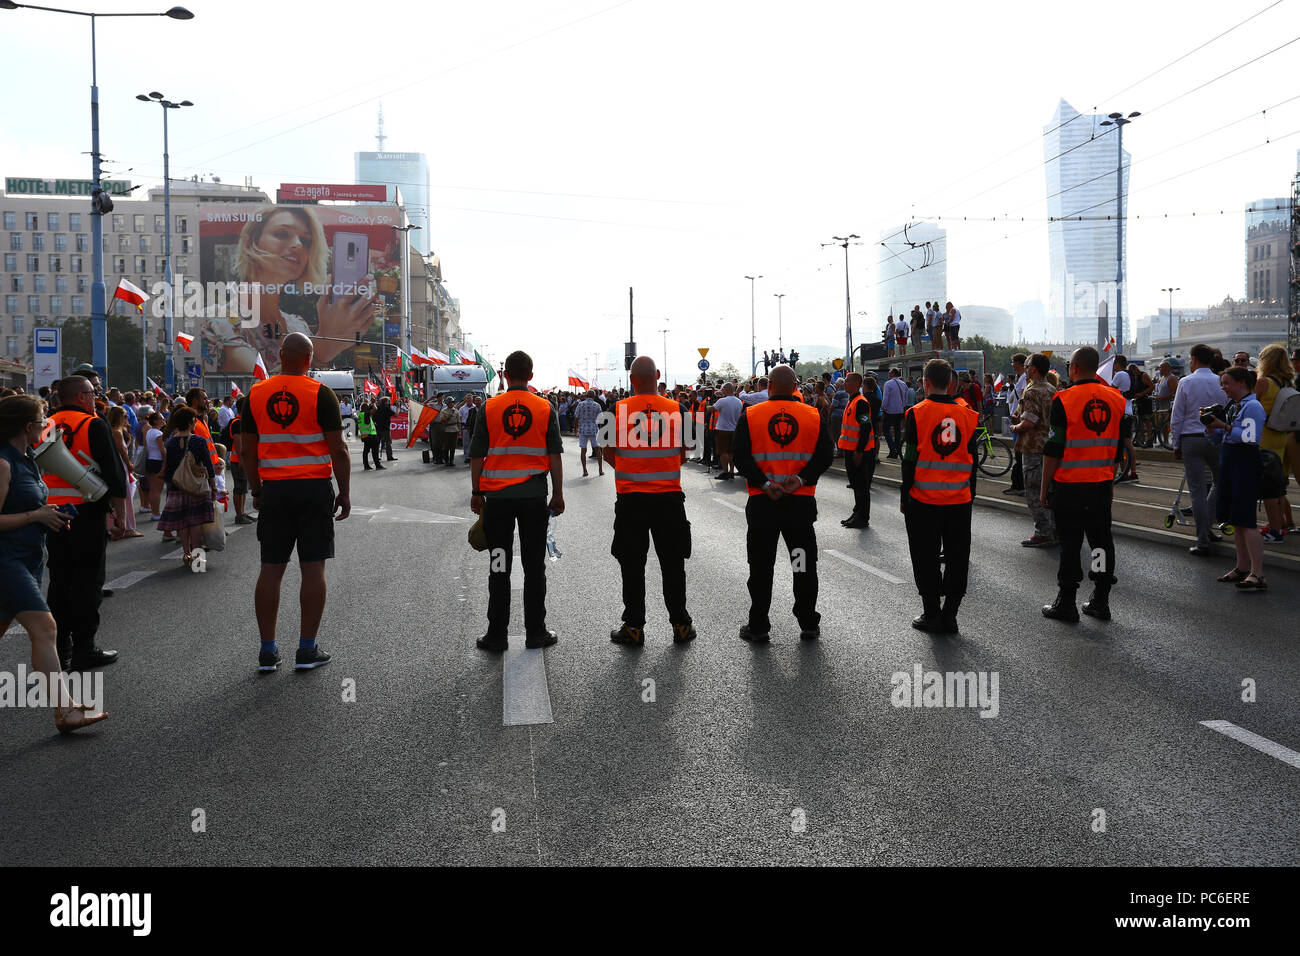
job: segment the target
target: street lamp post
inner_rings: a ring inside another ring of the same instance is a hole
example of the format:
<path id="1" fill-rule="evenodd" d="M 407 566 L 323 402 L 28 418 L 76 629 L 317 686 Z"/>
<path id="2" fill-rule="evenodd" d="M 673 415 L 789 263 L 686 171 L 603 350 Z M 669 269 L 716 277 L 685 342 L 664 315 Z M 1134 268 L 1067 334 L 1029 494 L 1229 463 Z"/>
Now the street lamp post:
<path id="1" fill-rule="evenodd" d="M 784 293 L 773 294 L 778 301 L 778 351 L 783 353 L 783 331 L 782 308 L 782 301 L 785 296 Z"/>
<path id="2" fill-rule="evenodd" d="M 1127 117 L 1118 112 L 1113 112 L 1100 126 L 1117 126 L 1118 137 L 1117 160 L 1117 255 L 1116 294 L 1116 328 L 1117 350 L 1124 351 L 1122 307 L 1123 259 L 1124 209 L 1123 202 L 1123 127 L 1142 114 L 1138 112 L 1131 112 Z"/>
<path id="3" fill-rule="evenodd" d="M 751 282 L 751 376 L 756 368 L 756 341 L 755 318 L 755 284 L 757 279 L 763 278 L 762 275 L 747 275 L 743 277 Z"/>
<path id="4" fill-rule="evenodd" d="M 179 20 L 191 20 L 194 15 L 187 9 L 177 6 L 160 13 L 96 13 L 16 3 L 11 0 L 0 0 L 0 9 L 29 9 L 89 17 L 91 22 L 91 50 L 92 72 L 91 100 L 92 164 L 92 194 L 91 229 L 93 278 L 91 291 L 92 303 L 91 329 L 92 362 L 102 381 L 107 382 L 107 342 L 106 293 L 103 264 L 102 215 L 112 210 L 112 202 L 101 190 L 101 157 L 99 145 L 99 124 L 95 24 L 97 17 L 146 17 L 163 16 Z"/>
<path id="5" fill-rule="evenodd" d="M 405 351 L 409 356 L 412 342 L 411 337 L 410 297 L 409 252 L 410 244 L 409 231 L 421 229 L 419 225 L 408 224 L 402 227 L 393 226 L 394 231 L 402 234 L 403 270 L 403 287 L 402 296 L 406 347 Z"/>
<path id="6" fill-rule="evenodd" d="M 1160 291 L 1169 293 L 1169 311 L 1168 315 L 1169 335 L 1169 355 L 1172 357 L 1174 353 L 1173 340 L 1173 311 L 1172 307 L 1173 293 L 1177 291 L 1181 291 L 1181 287 L 1162 288 Z"/>
<path id="7" fill-rule="evenodd" d="M 850 234 L 844 237 L 833 236 L 833 243 L 822 243 L 823 248 L 832 245 L 840 245 L 844 249 L 845 263 L 846 322 L 845 337 L 846 348 L 845 357 L 845 365 L 846 371 L 853 371 L 852 330 L 848 250 L 851 240 L 861 239 L 857 234 Z"/>
<path id="8" fill-rule="evenodd" d="M 136 98 L 144 102 L 156 102 L 162 107 L 164 146 L 164 280 L 167 287 L 165 298 L 164 335 L 167 345 L 164 372 L 165 385 L 168 390 L 174 389 L 175 380 L 174 359 L 174 333 L 173 328 L 175 291 L 172 287 L 172 279 L 170 193 L 168 130 L 168 109 L 177 109 L 194 105 L 190 100 L 184 100 L 178 103 L 165 99 L 162 93 L 152 92 L 147 95 L 138 93 Z"/>
<path id="9" fill-rule="evenodd" d="M 662 381 L 667 383 L 668 379 L 667 344 L 667 334 L 669 330 L 666 326 L 665 328 L 659 330 L 663 335 L 664 360 L 662 372 Z M 665 322 L 671 321 L 664 318 Z"/>

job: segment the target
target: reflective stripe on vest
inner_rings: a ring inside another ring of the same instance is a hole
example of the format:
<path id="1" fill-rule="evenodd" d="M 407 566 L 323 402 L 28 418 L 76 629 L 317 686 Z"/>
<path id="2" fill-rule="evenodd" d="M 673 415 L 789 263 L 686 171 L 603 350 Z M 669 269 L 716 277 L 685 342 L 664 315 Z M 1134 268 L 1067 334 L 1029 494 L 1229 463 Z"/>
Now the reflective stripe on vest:
<path id="1" fill-rule="evenodd" d="M 870 405 L 865 396 L 860 394 L 853 397 L 845 407 L 842 415 L 841 430 L 837 445 L 841 450 L 856 451 L 861 434 L 857 416 L 856 406 L 861 402 Z M 874 430 L 872 436 L 862 451 L 872 451 L 876 447 Z"/>
<path id="2" fill-rule="evenodd" d="M 76 459 L 83 464 L 93 463 L 89 443 L 89 424 L 96 418 L 79 408 L 58 409 L 49 416 L 65 445 Z M 53 472 L 43 472 L 43 478 L 48 490 L 47 503 L 52 505 L 81 504 L 84 498 L 78 488 Z"/>
<path id="3" fill-rule="evenodd" d="M 237 449 L 237 445 L 241 437 L 234 432 L 234 426 L 240 422 L 240 416 L 236 415 L 230 422 L 227 427 L 230 437 L 229 460 L 231 464 L 238 464 L 240 460 Z"/>
<path id="4" fill-rule="evenodd" d="M 251 387 L 247 406 L 256 426 L 258 473 L 262 481 L 331 478 L 332 462 L 327 442 L 318 422 L 318 399 L 322 383 L 307 376 L 280 374 L 256 383 Z"/>
<path id="5" fill-rule="evenodd" d="M 1067 419 L 1064 454 L 1055 474 L 1056 481 L 1069 483 L 1113 482 L 1115 455 L 1119 447 L 1120 428 L 1124 415 L 1126 400 L 1121 392 L 1097 380 L 1074 384 L 1058 392 L 1055 398 L 1062 403 Z"/>
<path id="6" fill-rule="evenodd" d="M 674 401 L 659 395 L 635 395 L 617 402 L 615 409 L 615 440 L 613 444 L 616 492 L 620 494 L 635 493 L 668 493 L 681 491 L 680 472 L 682 445 L 679 405 Z M 702 425 L 703 412 L 698 413 Z"/>
<path id="7" fill-rule="evenodd" d="M 550 464 L 546 441 L 552 409 L 548 400 L 522 389 L 513 389 L 488 399 L 483 408 L 489 444 L 479 486 L 485 491 L 499 490 L 549 472 Z"/>
<path id="8" fill-rule="evenodd" d="M 192 430 L 195 434 L 204 439 L 208 449 L 210 461 L 214 468 L 219 460 L 210 431 L 205 421 L 196 413 L 196 419 Z"/>
<path id="9" fill-rule="evenodd" d="M 962 403 L 938 402 L 926 399 L 906 411 L 913 418 L 917 436 L 917 459 L 913 482 L 909 490 L 910 497 L 925 504 L 955 505 L 972 502 L 970 478 L 974 460 L 969 450 L 969 441 L 978 426 L 978 414 Z"/>
<path id="10" fill-rule="evenodd" d="M 749 406 L 743 412 L 748 428 L 753 458 L 769 481 L 780 483 L 799 473 L 815 453 L 821 429 L 820 415 L 815 409 L 797 400 L 777 399 Z M 815 485 L 805 485 L 794 491 L 796 495 L 815 495 Z M 761 488 L 749 487 L 748 492 L 751 496 L 763 493 Z"/>

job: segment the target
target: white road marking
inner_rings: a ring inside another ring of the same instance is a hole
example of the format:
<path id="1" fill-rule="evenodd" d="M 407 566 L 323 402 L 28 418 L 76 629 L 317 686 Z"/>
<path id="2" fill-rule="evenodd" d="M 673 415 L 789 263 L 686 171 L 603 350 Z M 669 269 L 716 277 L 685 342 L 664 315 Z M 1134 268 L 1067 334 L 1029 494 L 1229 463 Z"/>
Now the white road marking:
<path id="1" fill-rule="evenodd" d="M 183 547 L 160 557 L 159 560 L 164 561 L 173 561 L 181 559 L 185 553 Z"/>
<path id="2" fill-rule="evenodd" d="M 114 590 L 122 590 L 128 588 L 142 580 L 152 575 L 155 571 L 134 571 L 123 575 L 111 581 L 107 582 L 103 587 Z"/>
<path id="3" fill-rule="evenodd" d="M 522 636 L 517 635 L 512 637 L 512 645 L 504 652 L 503 669 L 503 724 L 507 726 L 553 723 L 553 716 L 547 681 L 544 653 L 542 649 L 530 649 L 523 647 Z"/>
<path id="4" fill-rule="evenodd" d="M 1267 754 L 1295 768 L 1300 770 L 1300 753 L 1238 726 L 1226 720 L 1200 721 L 1201 725 L 1227 736 L 1263 753 Z"/>
<path id="5" fill-rule="evenodd" d="M 892 584 L 904 584 L 904 580 L 875 567 L 835 550 L 826 550 L 821 552 L 874 575 Z"/>
<path id="6" fill-rule="evenodd" d="M 715 496 L 714 495 L 713 500 L 718 503 L 733 510 L 741 513 L 745 513 L 745 507 L 737 505 L 721 497 Z"/>
<path id="7" fill-rule="evenodd" d="M 474 518 L 449 515 L 427 511 L 418 510 L 396 505 L 385 505 L 371 516 L 372 523 L 409 523 L 454 524 L 476 520 Z"/>

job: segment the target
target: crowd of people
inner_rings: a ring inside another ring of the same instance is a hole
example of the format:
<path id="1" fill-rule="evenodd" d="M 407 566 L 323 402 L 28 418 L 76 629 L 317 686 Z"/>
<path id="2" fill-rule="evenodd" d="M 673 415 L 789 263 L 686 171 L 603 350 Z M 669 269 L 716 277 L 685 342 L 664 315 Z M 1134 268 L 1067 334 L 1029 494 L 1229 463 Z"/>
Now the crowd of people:
<path id="1" fill-rule="evenodd" d="M 960 349 L 961 312 L 949 301 L 941 308 L 938 302 L 926 301 L 925 306 L 915 305 L 909 315 L 900 314 L 887 316 L 882 333 L 882 340 L 888 356 L 906 356 L 909 339 L 913 344 L 914 352 L 923 352 L 923 344 L 928 338 L 931 351 Z"/>

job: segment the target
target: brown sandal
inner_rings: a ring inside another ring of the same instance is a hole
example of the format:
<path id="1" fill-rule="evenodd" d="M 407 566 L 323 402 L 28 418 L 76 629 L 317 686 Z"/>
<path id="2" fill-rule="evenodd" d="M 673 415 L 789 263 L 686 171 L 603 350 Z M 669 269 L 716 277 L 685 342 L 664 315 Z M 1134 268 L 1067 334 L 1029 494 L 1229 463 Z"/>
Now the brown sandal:
<path id="1" fill-rule="evenodd" d="M 1249 575 L 1249 571 L 1235 567 L 1233 570 L 1216 578 L 1219 583 L 1238 583 L 1245 580 Z"/>
<path id="2" fill-rule="evenodd" d="M 1236 588 L 1244 590 L 1267 590 L 1267 581 L 1261 576 L 1256 575 L 1252 572 L 1246 576 L 1243 580 L 1236 583 Z"/>

